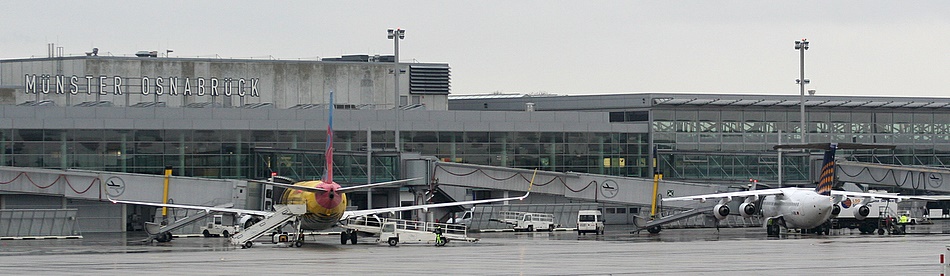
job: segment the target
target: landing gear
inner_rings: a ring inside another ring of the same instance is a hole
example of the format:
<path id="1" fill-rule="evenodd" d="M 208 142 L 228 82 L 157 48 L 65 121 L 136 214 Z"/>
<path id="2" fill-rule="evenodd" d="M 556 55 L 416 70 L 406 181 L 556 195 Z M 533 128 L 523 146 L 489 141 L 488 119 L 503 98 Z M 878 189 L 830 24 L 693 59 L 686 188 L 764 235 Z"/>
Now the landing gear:
<path id="1" fill-rule="evenodd" d="M 343 232 L 342 230 L 340 234 L 341 238 L 341 244 L 344 245 L 349 241 L 353 244 L 357 244 L 357 239 L 358 237 L 356 231 L 350 230 L 344 230 Z"/>
<path id="2" fill-rule="evenodd" d="M 781 228 L 783 227 L 784 223 L 784 221 L 780 217 L 778 218 L 767 218 L 766 223 L 767 236 L 772 237 L 776 237 L 780 236 L 781 232 Z"/>

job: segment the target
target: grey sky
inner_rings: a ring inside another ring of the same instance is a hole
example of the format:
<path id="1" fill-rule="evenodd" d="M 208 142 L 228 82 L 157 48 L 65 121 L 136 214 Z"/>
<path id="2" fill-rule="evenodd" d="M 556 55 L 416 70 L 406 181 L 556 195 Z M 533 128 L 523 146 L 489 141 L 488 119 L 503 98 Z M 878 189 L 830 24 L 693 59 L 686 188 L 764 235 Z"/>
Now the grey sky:
<path id="1" fill-rule="evenodd" d="M 950 1 L 462 1 L 226 1 L 4 1 L 0 25 L 0 58 L 46 57 L 46 42 L 64 47 L 67 54 L 80 54 L 98 46 L 101 54 L 130 55 L 139 50 L 175 49 L 171 56 L 298 59 L 366 53 L 392 54 L 394 43 L 386 38 L 386 28 L 400 27 L 408 31 L 400 45 L 402 61 L 445 62 L 452 67 L 452 94 L 471 94 L 497 92 L 545 92 L 565 95 L 643 92 L 692 92 L 798 94 L 799 57 L 792 41 L 807 37 L 812 44 L 806 54 L 806 77 L 812 80 L 810 87 L 825 95 L 853 95 L 950 96 Z"/>

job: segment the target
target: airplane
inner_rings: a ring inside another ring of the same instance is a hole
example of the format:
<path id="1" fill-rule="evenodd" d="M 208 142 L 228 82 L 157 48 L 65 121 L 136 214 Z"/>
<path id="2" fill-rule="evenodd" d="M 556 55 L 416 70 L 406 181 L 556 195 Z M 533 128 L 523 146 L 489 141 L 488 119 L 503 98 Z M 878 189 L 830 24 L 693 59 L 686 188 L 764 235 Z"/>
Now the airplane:
<path id="1" fill-rule="evenodd" d="M 816 188 L 778 188 L 757 190 L 753 188 L 747 191 L 731 192 L 668 198 L 661 199 L 665 201 L 697 200 L 704 202 L 709 199 L 719 199 L 719 203 L 713 207 L 713 215 L 721 221 L 731 213 L 728 203 L 735 199 L 744 198 L 744 202 L 739 205 L 740 216 L 750 217 L 760 211 L 765 219 L 764 224 L 770 237 L 780 234 L 780 228 L 810 230 L 827 235 L 830 231 L 829 219 L 841 212 L 839 203 L 849 198 L 865 198 L 864 203 L 876 200 L 894 200 L 915 199 L 912 197 L 889 194 L 869 193 L 831 190 L 835 177 L 835 153 L 837 149 L 893 149 L 893 146 L 845 143 L 813 143 L 811 144 L 795 144 L 777 145 L 773 149 L 814 149 L 825 150 L 819 182 Z M 852 206 L 855 217 L 864 218 L 870 213 L 870 209 L 862 204 L 858 206 Z"/>
<path id="2" fill-rule="evenodd" d="M 333 132 L 333 92 L 330 93 L 327 134 L 328 139 L 325 150 L 325 171 L 321 180 L 305 181 L 289 184 L 252 180 L 248 181 L 287 188 L 282 196 L 283 203 L 301 204 L 306 206 L 306 213 L 300 216 L 298 220 L 299 225 L 298 229 L 317 231 L 326 230 L 349 218 L 379 214 L 421 209 L 425 210 L 435 208 L 516 200 L 523 200 L 529 195 L 534 179 L 534 175 L 526 193 L 522 196 L 502 198 L 465 201 L 372 209 L 346 211 L 347 203 L 346 192 L 380 186 L 398 184 L 420 179 L 416 178 L 346 187 L 333 181 L 333 148 L 332 144 Z M 199 210 L 207 212 L 220 212 L 261 216 L 269 216 L 275 213 L 270 211 L 250 210 L 234 208 L 173 204 L 118 200 L 109 198 L 112 203 L 131 204 L 160 207 L 181 208 Z M 341 236 L 341 243 L 346 244 L 347 239 L 356 244 L 356 233 L 351 231 L 342 231 Z"/>

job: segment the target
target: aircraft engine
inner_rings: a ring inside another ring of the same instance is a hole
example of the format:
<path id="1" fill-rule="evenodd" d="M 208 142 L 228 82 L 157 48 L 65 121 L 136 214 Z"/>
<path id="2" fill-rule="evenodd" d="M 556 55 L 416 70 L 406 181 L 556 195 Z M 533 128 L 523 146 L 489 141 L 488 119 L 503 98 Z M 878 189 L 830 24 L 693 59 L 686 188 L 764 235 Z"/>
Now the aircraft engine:
<path id="1" fill-rule="evenodd" d="M 730 214 L 730 209 L 728 205 L 722 204 L 718 204 L 714 207 L 713 211 L 714 215 L 717 219 L 721 220 L 725 218 Z"/>
<path id="2" fill-rule="evenodd" d="M 749 217 L 756 214 L 758 210 L 757 211 L 757 207 L 754 203 L 748 202 L 750 203 L 743 203 L 739 206 L 741 211 L 740 214 L 744 217 Z"/>
<path id="3" fill-rule="evenodd" d="M 840 213 L 841 212 L 841 208 L 838 204 L 834 204 L 836 205 L 833 205 L 831 213 L 833 215 L 830 217 L 834 218 L 837 217 Z"/>
<path id="4" fill-rule="evenodd" d="M 866 218 L 870 213 L 870 209 L 866 205 L 860 204 L 862 205 L 855 206 L 856 208 L 854 211 L 854 217 L 859 220 L 862 220 Z"/>

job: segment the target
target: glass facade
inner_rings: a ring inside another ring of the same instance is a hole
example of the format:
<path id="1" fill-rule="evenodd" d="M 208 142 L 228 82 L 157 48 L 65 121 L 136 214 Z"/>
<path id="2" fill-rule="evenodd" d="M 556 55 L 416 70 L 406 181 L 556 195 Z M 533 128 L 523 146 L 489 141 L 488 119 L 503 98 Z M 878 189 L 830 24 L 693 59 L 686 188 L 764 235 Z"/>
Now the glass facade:
<path id="1" fill-rule="evenodd" d="M 4 129 L 0 141 L 0 165 L 59 169 L 76 168 L 94 170 L 154 174 L 162 174 L 165 166 L 172 166 L 175 175 L 214 178 L 266 178 L 273 172 L 296 179 L 317 179 L 323 175 L 326 131 L 297 131 L 175 130 L 120 130 Z M 441 160 L 486 165 L 630 176 L 648 176 L 648 140 L 645 134 L 573 132 L 464 132 L 408 131 L 401 134 L 404 150 L 435 156 Z M 367 135 L 371 135 L 374 149 L 394 149 L 393 132 L 336 131 L 334 139 L 335 180 L 342 183 L 365 183 L 367 175 L 366 162 Z M 390 151 L 373 151 L 373 182 L 395 180 L 398 174 L 398 155 Z"/>
<path id="2" fill-rule="evenodd" d="M 752 178 L 776 181 L 778 172 L 778 155 L 771 147 L 781 142 L 785 144 L 801 142 L 801 114 L 797 108 L 752 108 L 730 107 L 716 108 L 687 106 L 656 108 L 652 110 L 652 127 L 655 145 L 659 148 L 660 168 L 667 178 L 696 179 L 747 180 Z M 950 163 L 950 114 L 936 109 L 892 109 L 866 110 L 842 108 L 811 108 L 806 111 L 805 137 L 807 143 L 831 142 L 888 144 L 897 146 L 896 150 L 885 150 L 839 151 L 837 157 L 858 161 L 905 165 L 915 165 L 945 167 Z M 801 182 L 809 179 L 809 160 L 821 157 L 810 156 L 800 153 L 785 153 L 782 160 L 784 180 Z"/>
<path id="3" fill-rule="evenodd" d="M 651 175 L 646 161 L 649 157 L 649 147 L 648 134 L 641 133 L 554 132 L 409 132 L 402 135 L 404 150 L 435 156 L 445 161 L 529 169 L 539 168 L 544 170 L 565 172 L 569 171 L 587 173 L 637 177 L 643 177 Z"/>
<path id="4" fill-rule="evenodd" d="M 244 131 L 222 130 L 109 130 L 9 129 L 2 131 L 0 163 L 9 166 L 16 166 L 58 169 L 76 168 L 93 170 L 154 174 L 162 174 L 165 166 L 172 166 L 175 175 L 214 178 L 268 178 L 271 171 L 297 179 L 317 179 L 323 174 L 326 131 Z M 366 183 L 366 152 L 355 152 L 366 147 L 366 132 L 336 132 L 334 161 L 337 180 L 343 183 Z M 374 154 L 374 179 L 381 181 L 393 180 L 396 167 L 396 154 Z M 385 140 L 380 139 L 382 143 L 373 145 L 381 148 L 386 146 Z"/>

